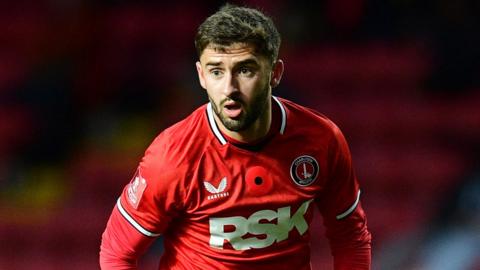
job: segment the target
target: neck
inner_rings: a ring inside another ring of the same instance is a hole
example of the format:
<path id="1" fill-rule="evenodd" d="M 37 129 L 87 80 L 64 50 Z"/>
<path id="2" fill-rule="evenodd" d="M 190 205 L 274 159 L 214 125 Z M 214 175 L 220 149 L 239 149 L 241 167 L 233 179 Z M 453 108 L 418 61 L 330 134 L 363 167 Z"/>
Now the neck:
<path id="1" fill-rule="evenodd" d="M 234 139 L 241 142 L 248 143 L 256 141 L 262 138 L 268 134 L 272 121 L 272 103 L 271 98 L 267 100 L 266 108 L 256 121 L 251 124 L 247 129 L 240 131 L 232 131 L 226 128 L 215 113 L 214 117 L 218 127 L 220 128 L 221 132 Z"/>

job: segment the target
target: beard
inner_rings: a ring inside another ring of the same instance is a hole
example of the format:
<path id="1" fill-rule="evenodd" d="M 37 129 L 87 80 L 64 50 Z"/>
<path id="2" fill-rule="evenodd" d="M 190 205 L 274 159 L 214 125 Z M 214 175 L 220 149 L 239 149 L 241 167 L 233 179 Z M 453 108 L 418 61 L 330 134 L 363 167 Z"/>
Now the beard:
<path id="1" fill-rule="evenodd" d="M 237 96 L 234 95 L 221 101 L 219 106 L 209 97 L 209 99 L 213 106 L 212 105 L 213 110 L 218 117 L 222 123 L 228 130 L 236 132 L 245 130 L 249 128 L 260 116 L 264 114 L 267 107 L 267 103 L 269 98 L 269 85 L 267 84 L 258 94 L 254 96 L 249 104 L 247 104 Z M 232 100 L 241 104 L 242 106 L 242 112 L 238 118 L 234 119 L 230 118 L 223 113 L 221 109 L 224 103 Z"/>

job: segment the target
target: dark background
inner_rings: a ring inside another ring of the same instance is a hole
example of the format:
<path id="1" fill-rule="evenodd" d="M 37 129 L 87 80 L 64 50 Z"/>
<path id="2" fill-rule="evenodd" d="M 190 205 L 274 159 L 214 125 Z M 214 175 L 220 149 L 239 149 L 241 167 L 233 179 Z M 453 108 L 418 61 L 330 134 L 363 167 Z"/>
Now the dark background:
<path id="1" fill-rule="evenodd" d="M 154 1 L 1 1 L 0 6 L 0 269 L 97 269 L 100 238 L 108 217 L 123 186 L 129 182 L 146 147 L 161 130 L 184 117 L 208 99 L 198 82 L 194 65 L 197 58 L 193 43 L 196 27 L 221 5 L 223 1 L 175 1 L 174 5 Z M 274 18 L 283 39 L 280 56 L 286 63 L 284 78 L 274 94 L 311 107 L 325 114 L 341 127 L 350 144 L 354 163 L 363 191 L 362 200 L 373 236 L 373 269 L 480 269 L 480 178 L 479 174 L 480 98 L 480 10 L 478 1 L 348 0 L 311 1 L 287 1 L 259 0 L 237 2 L 259 7 Z M 311 229 L 314 233 L 313 269 L 331 269 L 331 260 L 321 226 L 318 220 Z M 162 247 L 160 240 L 141 261 L 145 269 L 156 269 Z"/>

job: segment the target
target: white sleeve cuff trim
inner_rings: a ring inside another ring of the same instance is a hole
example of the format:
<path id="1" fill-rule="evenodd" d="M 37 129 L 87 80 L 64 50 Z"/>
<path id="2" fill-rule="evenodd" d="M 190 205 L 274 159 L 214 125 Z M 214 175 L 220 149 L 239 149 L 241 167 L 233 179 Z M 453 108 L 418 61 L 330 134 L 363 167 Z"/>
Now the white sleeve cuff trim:
<path id="1" fill-rule="evenodd" d="M 357 194 L 357 196 L 356 200 L 352 206 L 347 210 L 344 212 L 336 216 L 336 219 L 339 220 L 344 218 L 353 212 L 356 208 L 359 202 L 361 191 L 359 190 Z"/>
<path id="2" fill-rule="evenodd" d="M 120 199 L 120 197 L 117 201 L 117 206 L 120 212 L 125 219 L 134 227 L 140 232 L 146 236 L 152 237 L 156 237 L 160 236 L 160 234 L 151 232 L 145 229 L 132 218 L 125 210 L 121 204 Z"/>

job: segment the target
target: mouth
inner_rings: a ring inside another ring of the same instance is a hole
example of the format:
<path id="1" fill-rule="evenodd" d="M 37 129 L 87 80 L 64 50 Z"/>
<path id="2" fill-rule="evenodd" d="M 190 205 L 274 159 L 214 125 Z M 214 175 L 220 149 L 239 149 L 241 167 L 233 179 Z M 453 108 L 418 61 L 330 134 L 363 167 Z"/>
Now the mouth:
<path id="1" fill-rule="evenodd" d="M 239 117 L 241 115 L 242 111 L 242 105 L 240 102 L 234 101 L 228 101 L 223 104 L 225 114 L 230 118 L 234 119 Z"/>

